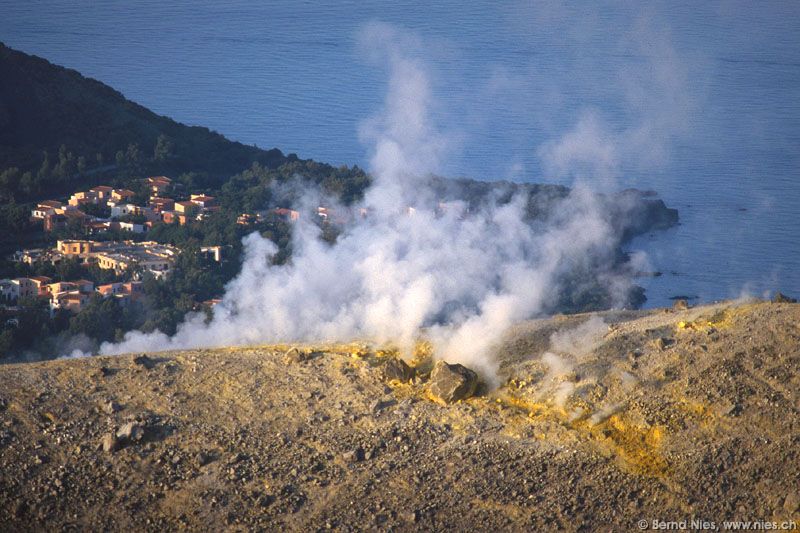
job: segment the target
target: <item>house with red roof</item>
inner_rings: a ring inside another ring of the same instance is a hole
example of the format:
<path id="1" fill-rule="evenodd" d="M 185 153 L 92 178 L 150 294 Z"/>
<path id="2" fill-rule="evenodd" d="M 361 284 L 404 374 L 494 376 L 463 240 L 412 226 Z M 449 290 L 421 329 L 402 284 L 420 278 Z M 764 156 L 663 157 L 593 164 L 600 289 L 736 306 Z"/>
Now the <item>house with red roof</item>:
<path id="1" fill-rule="evenodd" d="M 150 208 L 156 213 L 160 213 L 165 211 L 169 211 L 174 209 L 175 201 L 170 198 L 163 198 L 154 196 L 150 198 L 149 203 Z"/>
<path id="2" fill-rule="evenodd" d="M 201 194 L 192 194 L 190 197 L 190 202 L 196 205 L 201 208 L 206 208 L 214 206 L 216 201 L 215 197 L 208 196 Z"/>
<path id="3" fill-rule="evenodd" d="M 133 191 L 126 189 L 114 189 L 111 194 L 111 198 L 116 202 L 127 202 L 131 200 L 135 195 Z"/>
<path id="4" fill-rule="evenodd" d="M 271 212 L 280 218 L 288 222 L 294 222 L 300 219 L 300 214 L 298 211 L 286 208 L 275 208 Z"/>
<path id="5" fill-rule="evenodd" d="M 195 213 L 198 209 L 198 205 L 190 201 L 183 201 L 179 202 L 175 202 L 174 209 L 176 213 L 186 215 L 190 215 Z"/>
<path id="6" fill-rule="evenodd" d="M 165 176 L 156 176 L 154 177 L 149 177 L 145 180 L 147 185 L 150 189 L 153 194 L 157 196 L 167 191 L 171 188 L 171 180 Z"/>
<path id="7" fill-rule="evenodd" d="M 112 199 L 113 187 L 101 185 L 90 189 L 89 193 L 95 197 L 97 201 L 97 203 L 105 204 Z"/>

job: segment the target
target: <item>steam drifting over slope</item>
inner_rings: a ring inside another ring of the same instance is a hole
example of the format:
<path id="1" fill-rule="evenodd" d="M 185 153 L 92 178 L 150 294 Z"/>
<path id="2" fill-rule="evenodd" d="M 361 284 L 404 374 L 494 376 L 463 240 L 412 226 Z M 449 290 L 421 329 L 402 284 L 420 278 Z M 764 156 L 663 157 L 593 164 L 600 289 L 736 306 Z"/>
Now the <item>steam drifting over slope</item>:
<path id="1" fill-rule="evenodd" d="M 558 201 L 545 219 L 534 222 L 526 219 L 526 198 L 520 196 L 507 201 L 487 201 L 478 209 L 456 201 L 439 210 L 435 193 L 428 185 L 429 175 L 436 172 L 450 143 L 430 119 L 433 99 L 424 65 L 407 44 L 408 37 L 380 24 L 365 30 L 364 38 L 374 55 L 389 66 L 389 88 L 383 112 L 364 123 L 361 136 L 371 147 L 371 170 L 375 179 L 361 206 L 370 214 L 350 222 L 333 246 L 321 240 L 318 226 L 303 216 L 294 227 L 292 260 L 286 265 L 271 265 L 270 257 L 278 251 L 275 244 L 255 233 L 245 238 L 245 257 L 241 273 L 230 283 L 209 324 L 202 315 L 190 316 L 172 338 L 160 333 L 131 332 L 118 344 L 103 344 L 102 354 L 291 341 L 335 341 L 362 338 L 381 343 L 394 343 L 408 353 L 421 334 L 433 342 L 438 356 L 452 362 L 462 362 L 492 377 L 495 369 L 490 350 L 511 324 L 553 309 L 565 278 L 577 271 L 593 273 L 623 302 L 631 281 L 607 268 L 613 261 L 620 236 L 609 222 L 597 196 L 580 185 Z"/>

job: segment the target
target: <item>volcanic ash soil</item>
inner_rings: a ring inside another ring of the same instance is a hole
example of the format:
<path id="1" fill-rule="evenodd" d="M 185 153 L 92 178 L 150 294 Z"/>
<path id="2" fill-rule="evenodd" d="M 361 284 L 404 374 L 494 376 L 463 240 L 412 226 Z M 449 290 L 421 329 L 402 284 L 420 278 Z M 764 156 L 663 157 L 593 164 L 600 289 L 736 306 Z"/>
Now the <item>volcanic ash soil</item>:
<path id="1" fill-rule="evenodd" d="M 707 307 L 565 316 L 519 324 L 495 353 L 498 375 L 474 384 L 469 369 L 435 366 L 423 350 L 406 366 L 393 351 L 360 344 L 325 346 L 279 346 L 139 354 L 0 366 L 0 529 L 7 531 L 99 530 L 120 531 L 211 530 L 448 530 L 631 530 L 639 520 L 800 520 L 800 305 L 789 303 L 727 303 Z"/>

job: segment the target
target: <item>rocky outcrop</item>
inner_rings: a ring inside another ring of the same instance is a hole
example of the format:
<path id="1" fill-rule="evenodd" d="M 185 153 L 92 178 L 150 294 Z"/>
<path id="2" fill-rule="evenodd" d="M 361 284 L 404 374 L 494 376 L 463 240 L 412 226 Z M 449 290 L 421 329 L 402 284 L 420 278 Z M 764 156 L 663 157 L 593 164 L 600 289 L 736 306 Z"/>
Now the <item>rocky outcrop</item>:
<path id="1" fill-rule="evenodd" d="M 383 364 L 381 368 L 382 378 L 387 382 L 397 381 L 400 382 L 406 382 L 413 378 L 414 372 L 410 366 L 401 359 L 397 358 L 388 358 Z"/>
<path id="2" fill-rule="evenodd" d="M 797 299 L 787 296 L 782 293 L 778 291 L 775 294 L 772 300 L 775 303 L 797 303 Z"/>
<path id="3" fill-rule="evenodd" d="M 431 372 L 429 389 L 431 394 L 436 398 L 445 403 L 452 403 L 470 397 L 475 393 L 478 382 L 478 377 L 475 372 L 459 364 L 449 364 L 444 361 L 438 361 Z"/>

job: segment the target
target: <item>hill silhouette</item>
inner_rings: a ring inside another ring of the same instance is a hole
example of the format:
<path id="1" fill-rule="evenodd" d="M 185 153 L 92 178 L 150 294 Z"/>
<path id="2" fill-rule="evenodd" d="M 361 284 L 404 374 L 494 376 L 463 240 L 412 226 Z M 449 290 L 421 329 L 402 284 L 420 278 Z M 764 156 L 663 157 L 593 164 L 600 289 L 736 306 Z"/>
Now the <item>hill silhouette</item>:
<path id="1" fill-rule="evenodd" d="M 284 155 L 279 149 L 264 150 L 232 141 L 204 127 L 185 125 L 155 113 L 128 99 L 118 91 L 96 80 L 84 76 L 74 70 L 55 65 L 44 59 L 15 50 L 0 43 L 0 171 L 16 167 L 20 175 L 30 171 L 35 178 L 47 152 L 50 168 L 58 164 L 59 151 L 64 147 L 67 154 L 71 154 L 74 165 L 67 173 L 44 172 L 36 190 L 47 190 L 54 186 L 60 189 L 58 181 L 72 181 L 96 168 L 108 168 L 115 165 L 117 152 L 128 154 L 129 147 L 136 146 L 141 154 L 141 159 L 160 158 L 160 168 L 173 173 L 200 171 L 216 175 L 220 183 L 255 162 L 273 168 L 298 158 Z M 84 159 L 83 170 L 76 168 L 79 157 Z"/>

